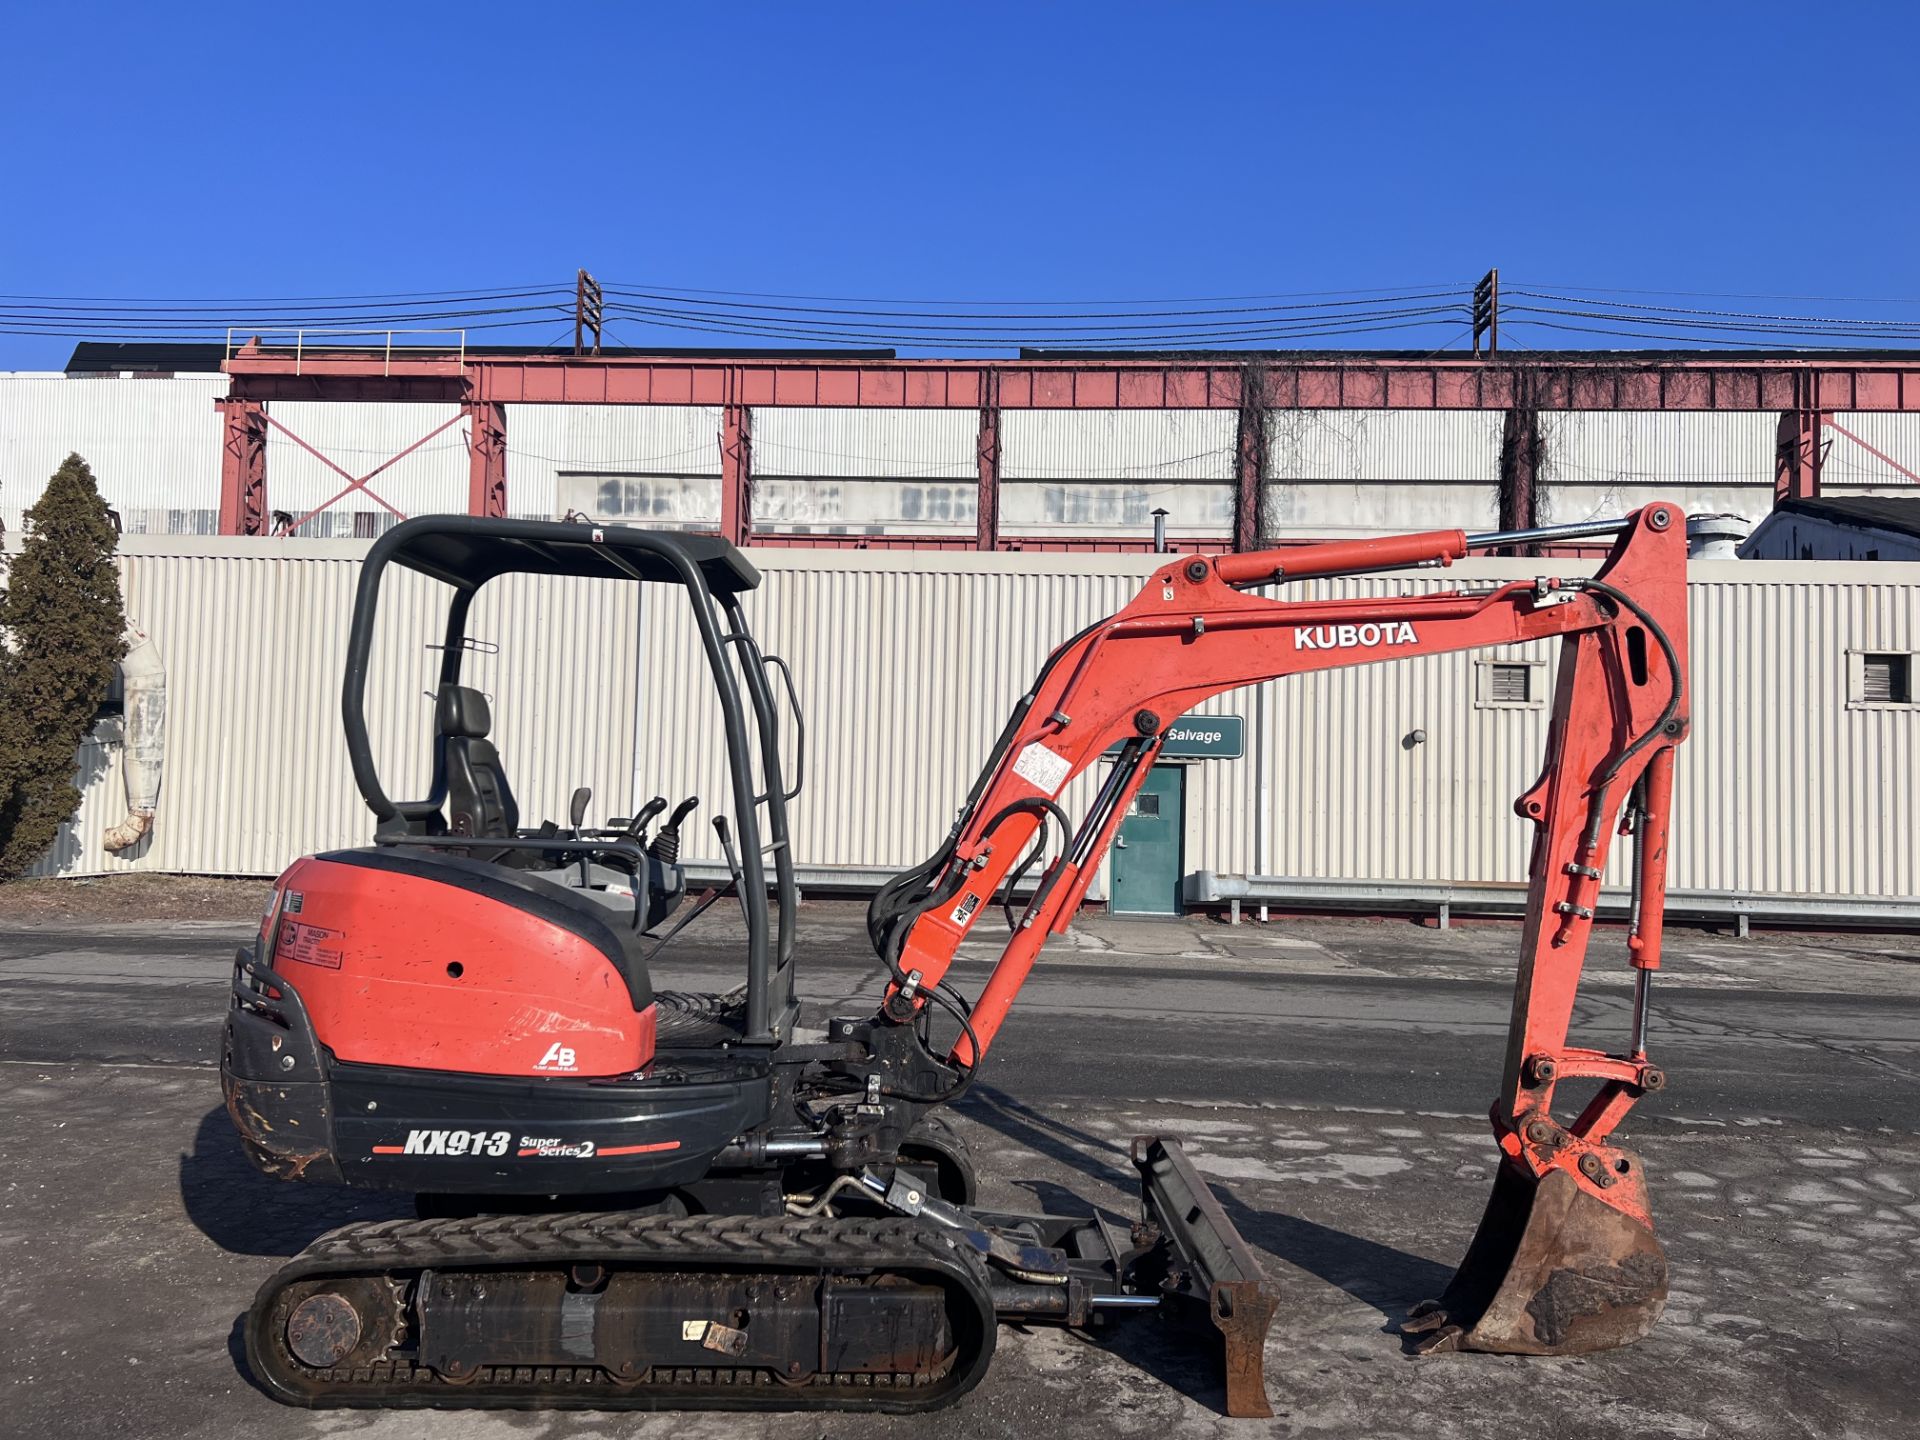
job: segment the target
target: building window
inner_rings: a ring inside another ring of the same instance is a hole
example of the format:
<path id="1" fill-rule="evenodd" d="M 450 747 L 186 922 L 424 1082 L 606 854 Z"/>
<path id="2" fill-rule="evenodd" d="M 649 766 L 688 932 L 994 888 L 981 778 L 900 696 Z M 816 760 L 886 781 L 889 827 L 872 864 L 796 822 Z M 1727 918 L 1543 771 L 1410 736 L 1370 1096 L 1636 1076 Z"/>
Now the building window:
<path id="1" fill-rule="evenodd" d="M 1476 678 L 1475 703 L 1479 708 L 1525 709 L 1541 708 L 1545 700 L 1544 666 L 1540 661 L 1475 661 Z"/>
<path id="2" fill-rule="evenodd" d="M 1913 656 L 1911 652 L 1852 652 L 1850 656 L 1850 703 L 1860 706 L 1884 707 L 1893 706 L 1910 706 L 1914 703 L 1912 686 Z"/>

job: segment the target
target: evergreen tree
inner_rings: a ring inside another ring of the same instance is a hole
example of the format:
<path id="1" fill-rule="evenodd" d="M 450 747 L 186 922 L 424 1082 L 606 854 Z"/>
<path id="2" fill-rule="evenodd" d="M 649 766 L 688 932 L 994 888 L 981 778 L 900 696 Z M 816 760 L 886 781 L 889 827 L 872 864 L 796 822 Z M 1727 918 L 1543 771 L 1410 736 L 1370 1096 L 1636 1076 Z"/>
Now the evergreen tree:
<path id="1" fill-rule="evenodd" d="M 118 539 L 87 463 L 75 453 L 60 466 L 39 501 L 27 512 L 24 543 L 8 567 L 5 592 L 0 594 L 0 882 L 20 875 L 46 852 L 81 801 L 75 785 L 76 751 L 89 733 L 124 649 L 122 600 L 115 554 Z"/>

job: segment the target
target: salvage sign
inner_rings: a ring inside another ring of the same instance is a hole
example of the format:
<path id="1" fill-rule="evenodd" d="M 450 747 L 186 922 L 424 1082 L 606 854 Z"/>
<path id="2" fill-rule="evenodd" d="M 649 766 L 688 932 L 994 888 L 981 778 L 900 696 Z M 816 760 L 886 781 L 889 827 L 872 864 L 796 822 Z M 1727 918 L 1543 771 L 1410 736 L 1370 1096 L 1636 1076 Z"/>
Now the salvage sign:
<path id="1" fill-rule="evenodd" d="M 1244 755 L 1244 718 L 1237 715 L 1188 715 L 1175 722 L 1169 730 L 1158 759 L 1186 758 L 1238 759 Z M 1118 753 L 1118 745 L 1107 753 Z"/>

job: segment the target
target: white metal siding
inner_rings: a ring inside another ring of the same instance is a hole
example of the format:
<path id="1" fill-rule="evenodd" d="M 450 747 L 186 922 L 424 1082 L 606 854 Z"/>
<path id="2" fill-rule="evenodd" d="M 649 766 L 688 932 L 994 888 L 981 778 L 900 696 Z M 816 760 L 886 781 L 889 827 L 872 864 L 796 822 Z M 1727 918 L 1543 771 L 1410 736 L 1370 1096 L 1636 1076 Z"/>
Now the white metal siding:
<path id="1" fill-rule="evenodd" d="M 766 648 L 791 660 L 807 707 L 811 751 L 806 791 L 795 806 L 796 854 L 804 864 L 905 865 L 928 853 L 944 833 L 1004 717 L 1051 647 L 1127 600 L 1154 558 L 771 550 L 752 554 L 767 579 L 747 608 Z M 1846 651 L 1920 649 L 1920 566 L 1717 561 L 1692 564 L 1693 738 L 1679 750 L 1673 884 L 1767 894 L 1920 895 L 1920 709 L 1847 706 Z M 167 661 L 174 724 L 153 848 L 134 862 L 105 860 L 97 838 L 122 805 L 112 751 L 59 858 L 68 874 L 132 868 L 271 874 L 298 852 L 363 840 L 371 826 L 347 776 L 336 697 L 357 554 L 351 543 L 128 540 L 125 564 L 130 611 L 158 640 Z M 1325 672 L 1223 697 L 1209 708 L 1249 718 L 1249 756 L 1190 767 L 1186 867 L 1244 873 L 1393 880 L 1517 881 L 1531 838 L 1510 803 L 1538 771 L 1546 710 L 1476 707 L 1472 657 L 1459 654 Z M 655 591 L 639 616 L 618 586 L 581 590 L 531 580 L 475 617 L 475 634 L 503 644 L 499 660 L 474 657 L 474 679 L 500 699 L 497 738 L 528 818 L 560 814 L 575 783 L 595 787 L 595 813 L 616 813 L 651 794 L 703 796 L 703 820 L 727 803 L 714 701 L 681 607 Z M 410 641 L 376 664 L 370 711 L 397 765 L 406 731 L 423 736 L 431 656 Z M 1533 562 L 1471 561 L 1439 577 L 1346 578 L 1300 587 L 1300 595 L 1370 595 L 1531 577 Z M 389 618 L 411 637 L 426 597 L 424 580 L 395 595 Z M 690 854 L 715 859 L 705 823 L 689 830 Z M 1070 813 L 1085 807 L 1091 778 L 1067 792 Z M 1504 653 L 1549 662 L 1547 644 Z"/>
<path id="2" fill-rule="evenodd" d="M 841 408 L 757 407 L 751 412 L 753 467 L 756 477 L 820 477 L 976 480 L 979 413 L 973 410 L 868 410 Z"/>
<path id="3" fill-rule="evenodd" d="M 1659 412 L 1543 411 L 1540 418 L 1544 456 L 1541 476 L 1545 507 L 1542 523 L 1566 523 L 1622 513 L 1654 499 L 1671 500 L 1689 514 L 1728 513 L 1756 522 L 1772 508 L 1777 442 L 1778 412 Z"/>
<path id="4" fill-rule="evenodd" d="M 299 854 L 368 841 L 374 824 L 351 780 L 340 720 L 339 696 L 350 610 L 364 546 L 353 542 L 129 539 L 122 542 L 122 569 L 127 611 L 157 642 L 167 669 L 169 722 L 162 793 L 153 837 L 128 860 L 105 855 L 99 837 L 126 812 L 117 745 L 91 747 L 83 757 L 84 805 L 38 873 L 112 873 L 129 870 L 273 875 Z M 631 813 L 636 615 L 629 593 L 615 586 L 510 576 L 480 592 L 469 633 L 500 644 L 500 655 L 469 655 L 468 681 L 496 696 L 494 735 L 526 823 L 563 817 L 574 785 L 594 787 L 596 814 Z M 383 598 L 367 701 L 370 728 L 390 795 L 424 790 L 430 690 L 439 658 L 423 644 L 439 637 L 438 585 L 415 575 L 391 572 Z"/>
<path id="5" fill-rule="evenodd" d="M 978 412 L 970 410 L 865 410 L 838 408 L 757 407 L 752 413 L 753 485 L 752 512 L 755 529 L 805 533 L 968 533 L 976 527 Z"/>
<path id="6" fill-rule="evenodd" d="M 22 512 L 69 450 L 86 455 L 130 533 L 211 530 L 219 505 L 220 421 L 212 400 L 227 390 L 225 376 L 94 378 L 0 373 L 0 519 L 17 532 Z M 1492 523 L 1502 417 L 1495 412 L 1273 410 L 1268 417 L 1268 473 L 1261 518 L 1273 538 Z M 1235 414 L 1216 410 L 1007 411 L 1002 418 L 1003 514 L 1034 533 L 1127 529 L 1158 504 L 1173 512 L 1175 534 L 1219 534 L 1230 521 Z M 839 529 L 965 529 L 963 488 L 974 478 L 976 412 L 755 408 L 755 470 L 767 486 L 761 517 L 771 523 Z M 1571 521 L 1667 497 L 1691 513 L 1729 512 L 1757 521 L 1771 506 L 1777 416 L 1772 412 L 1547 412 L 1541 416 L 1546 445 L 1540 495 L 1548 520 Z M 553 518 L 568 506 L 554 484 L 559 472 L 677 477 L 690 487 L 670 508 L 704 507 L 719 471 L 720 410 L 713 406 L 508 406 L 508 502 L 511 513 Z M 356 476 L 382 463 L 454 412 L 446 405 L 274 402 L 270 413 Z M 371 483 L 405 514 L 467 508 L 467 425 L 461 421 Z M 275 430 L 268 440 L 268 502 L 276 509 L 303 511 L 333 496 L 346 481 Z M 1913 493 L 1914 483 L 1846 435 L 1831 433 L 1824 479 L 1833 492 Z M 1920 415 L 1849 412 L 1834 421 L 1909 470 L 1920 472 Z M 809 480 L 925 482 L 917 502 L 890 490 L 842 490 L 838 503 L 805 494 Z M 351 529 L 351 512 L 386 513 L 356 494 L 322 528 Z"/>
<path id="7" fill-rule="evenodd" d="M 467 425 L 455 404 L 300 402 L 274 401 L 265 406 L 272 422 L 267 431 L 266 476 L 267 503 L 271 509 L 289 511 L 296 519 L 322 505 L 348 487 L 349 480 L 297 442 L 302 441 L 351 476 L 361 478 L 382 465 L 388 468 L 329 507 L 328 513 L 380 512 L 382 528 L 393 519 L 367 489 L 405 516 L 467 512 L 470 472 Z M 456 422 L 398 462 L 394 457 L 451 418 Z M 328 518 L 322 534 L 352 533 L 345 520 Z M 211 457 L 217 474 L 221 438 L 216 430 Z"/>
<path id="8" fill-rule="evenodd" d="M 1228 410 L 1007 410 L 1001 416 L 1001 474 L 1008 480 L 1129 480 L 1147 484 L 1187 481 L 1229 481 L 1233 478 L 1237 416 Z"/>
<path id="9" fill-rule="evenodd" d="M 1920 484 L 1911 477 L 1920 474 L 1920 414 L 1880 412 L 1843 412 L 1832 416 L 1827 433 L 1828 444 L 1821 467 L 1821 488 L 1837 494 L 1879 493 L 1905 495 L 1920 495 Z"/>
<path id="10" fill-rule="evenodd" d="M 1435 526 L 1490 526 L 1495 522 L 1503 417 L 1499 412 L 1275 410 L 1269 413 L 1267 482 L 1261 503 L 1264 533 L 1272 538 L 1392 532 Z M 1656 498 L 1674 501 L 1688 513 L 1732 513 L 1755 521 L 1772 508 L 1776 417 L 1772 412 L 1652 412 L 1546 411 L 1541 414 L 1543 459 L 1537 494 L 1545 524 L 1623 513 Z"/>
<path id="11" fill-rule="evenodd" d="M 1497 477 L 1503 420 L 1501 412 L 1283 409 L 1267 412 L 1267 476 L 1272 481 L 1345 481 L 1456 482 L 1492 485 Z"/>
<path id="12" fill-rule="evenodd" d="M 1262 535 L 1271 540 L 1394 533 L 1431 528 L 1494 528 L 1498 513 L 1497 480 L 1503 418 L 1499 413 L 1385 410 L 1288 410 L 1267 412 L 1267 478 L 1261 498 Z"/>
<path id="13" fill-rule="evenodd" d="M 1269 480 L 1262 494 L 1262 534 L 1268 542 L 1396 534 L 1437 528 L 1477 530 L 1497 529 L 1498 501 L 1493 482 L 1363 483 Z"/>
<path id="14" fill-rule="evenodd" d="M 1165 509 L 1169 536 L 1218 538 L 1231 532 L 1235 486 L 1186 481 L 1161 485 L 1010 481 L 1001 488 L 1001 533 L 1025 536 L 1089 534 L 1128 535 L 1145 540 L 1153 534 L 1153 508 Z"/>
<path id="15" fill-rule="evenodd" d="M 162 378 L 71 378 L 57 374 L 0 373 L 0 516 L 11 533 L 19 534 L 22 511 L 37 501 L 48 479 L 71 452 L 88 460 L 104 497 L 120 514 L 129 532 L 165 532 L 172 528 L 208 534 L 217 527 L 222 425 L 213 401 L 227 391 L 226 376 Z"/>
<path id="16" fill-rule="evenodd" d="M 565 508 L 557 496 L 555 477 L 561 473 L 649 475 L 675 477 L 717 477 L 720 472 L 721 411 L 718 407 L 690 406 L 517 404 L 506 406 L 508 509 L 513 515 L 556 520 Z M 467 508 L 463 491 L 458 510 Z"/>
<path id="17" fill-rule="evenodd" d="M 807 793 L 795 808 L 797 854 L 809 864 L 904 865 L 928 852 L 947 826 L 1004 716 L 1050 646 L 1126 600 L 1151 557 L 811 556 L 783 550 L 755 554 L 767 582 L 749 608 L 765 644 L 790 658 L 807 699 L 813 752 Z M 1919 712 L 1847 712 L 1842 652 L 1845 648 L 1904 649 L 1919 624 L 1920 569 L 1699 562 L 1692 566 L 1696 735 L 1680 752 L 1673 883 L 1684 887 L 1872 895 L 1920 893 L 1913 832 L 1920 819 Z M 1222 697 L 1206 708 L 1249 717 L 1249 758 L 1190 767 L 1187 866 L 1232 872 L 1393 880 L 1515 881 L 1523 876 L 1531 834 L 1510 808 L 1542 760 L 1547 710 L 1475 707 L 1473 656 L 1462 654 L 1325 672 Z M 665 680 L 642 703 L 669 711 L 642 741 L 640 791 L 720 793 L 714 719 L 703 696 L 668 706 L 681 691 Z M 1302 588 L 1301 595 L 1380 594 L 1531 576 L 1528 562 L 1456 565 L 1445 580 L 1345 579 Z M 684 675 L 696 652 L 677 614 L 648 614 L 643 675 Z M 1556 647 L 1541 643 L 1503 654 L 1552 665 Z M 1790 592 L 1827 597 L 1795 612 Z M 1086 803 L 1084 780 L 1069 792 L 1070 812 Z M 1784 808 L 1796 816 L 1786 829 L 1765 818 Z"/>
<path id="18" fill-rule="evenodd" d="M 1877 897 L 1920 894 L 1914 830 L 1920 822 L 1920 711 L 1849 710 L 1844 665 L 1847 648 L 1903 649 L 1920 637 L 1920 568 L 1717 561 L 1689 566 L 1694 734 L 1678 751 L 1671 882 L 1675 887 Z M 1323 673 L 1277 684 L 1279 721 L 1266 736 L 1276 782 L 1274 875 L 1507 882 L 1524 874 L 1532 829 L 1512 814 L 1511 801 L 1536 775 L 1545 740 L 1547 710 L 1474 708 L 1472 656 L 1461 654 Z M 1526 566 L 1479 562 L 1454 568 L 1451 580 L 1346 579 L 1302 588 L 1302 595 L 1354 595 L 1443 588 L 1468 579 L 1520 578 Z M 1551 662 L 1558 646 L 1542 642 L 1501 654 Z M 1624 850 L 1616 850 L 1607 883 L 1625 884 Z"/>
<path id="19" fill-rule="evenodd" d="M 752 552 L 766 579 L 747 607 L 762 647 L 792 663 L 806 710 L 809 749 L 805 788 L 792 809 L 797 857 L 806 864 L 904 866 L 923 858 L 942 838 L 1008 712 L 1052 646 L 1124 601 L 1136 585 L 1122 575 L 1075 567 L 1049 574 L 1000 565 L 986 571 L 882 553 L 843 558 L 872 563 L 809 564 L 815 557 L 792 551 Z M 716 705 L 705 689 L 696 638 L 683 610 L 662 593 L 646 607 L 641 671 L 643 720 L 636 792 L 716 797 L 725 795 Z M 688 855 L 719 858 L 711 832 L 703 825 L 697 838 L 689 831 Z M 1070 809 L 1089 800 L 1084 780 L 1068 791 Z"/>

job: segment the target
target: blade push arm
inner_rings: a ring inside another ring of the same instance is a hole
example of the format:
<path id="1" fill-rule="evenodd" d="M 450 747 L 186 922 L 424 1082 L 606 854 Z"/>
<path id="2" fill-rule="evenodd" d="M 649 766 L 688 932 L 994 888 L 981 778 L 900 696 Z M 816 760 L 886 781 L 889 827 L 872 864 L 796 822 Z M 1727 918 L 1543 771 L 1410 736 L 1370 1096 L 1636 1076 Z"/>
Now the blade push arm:
<path id="1" fill-rule="evenodd" d="M 1528 914 L 1501 1105 L 1512 1118 L 1549 1104 L 1555 1075 L 1592 1074 L 1618 1093 L 1573 1128 L 1599 1142 L 1649 1077 L 1644 1062 L 1566 1049 L 1565 1036 L 1614 823 L 1627 805 L 1642 850 L 1635 871 L 1640 902 L 1630 958 L 1643 971 L 1658 966 L 1672 747 L 1685 734 L 1685 540 L 1677 509 L 1656 503 L 1629 517 L 1600 573 L 1591 580 L 1517 582 L 1480 592 L 1288 603 L 1250 595 L 1238 586 L 1379 568 L 1446 563 L 1467 552 L 1467 536 L 1451 532 L 1248 554 L 1170 558 L 1126 607 L 1056 649 L 1006 728 L 950 839 L 934 857 L 881 892 L 869 917 L 875 943 L 896 977 L 890 1004 L 898 1015 L 944 978 L 959 946 L 1046 825 L 1063 838 L 977 1001 L 952 1059 L 971 1065 L 991 1042 L 1048 936 L 1065 930 L 1173 722 L 1211 695 L 1285 675 L 1559 637 L 1563 642 L 1546 759 L 1540 778 L 1515 806 L 1535 827 Z M 1074 826 L 1057 802 L 1068 783 L 1117 743 L 1120 751 L 1089 812 Z"/>

